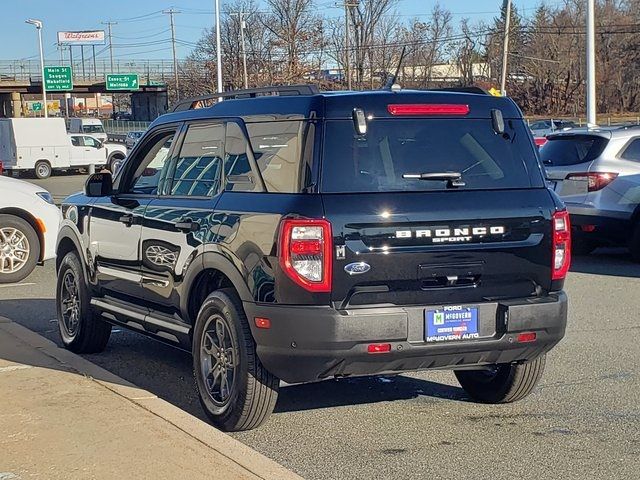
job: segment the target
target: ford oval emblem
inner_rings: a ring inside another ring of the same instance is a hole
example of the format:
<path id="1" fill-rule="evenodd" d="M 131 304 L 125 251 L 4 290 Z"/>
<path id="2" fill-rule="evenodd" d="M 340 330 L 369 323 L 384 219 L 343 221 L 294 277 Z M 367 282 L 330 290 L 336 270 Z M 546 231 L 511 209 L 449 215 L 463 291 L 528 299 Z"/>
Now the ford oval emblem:
<path id="1" fill-rule="evenodd" d="M 367 272 L 371 269 L 370 265 L 364 262 L 357 262 L 355 263 L 351 263 L 345 266 L 344 269 L 349 275 L 356 275 L 363 274 Z"/>

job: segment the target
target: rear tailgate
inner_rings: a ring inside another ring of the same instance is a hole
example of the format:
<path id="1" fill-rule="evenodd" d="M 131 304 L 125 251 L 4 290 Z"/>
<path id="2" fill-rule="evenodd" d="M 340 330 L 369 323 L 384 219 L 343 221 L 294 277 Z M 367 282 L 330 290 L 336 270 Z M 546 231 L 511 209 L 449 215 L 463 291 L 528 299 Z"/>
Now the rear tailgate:
<path id="1" fill-rule="evenodd" d="M 602 135 L 563 133 L 548 137 L 547 142 L 540 150 L 540 155 L 546 170 L 547 177 L 552 183 L 553 188 L 565 201 L 575 203 L 583 203 L 586 199 L 588 192 L 588 179 L 584 176 L 574 175 L 590 172 L 593 160 L 600 156 L 608 143 L 608 138 Z"/>
<path id="2" fill-rule="evenodd" d="M 377 304 L 410 305 L 430 305 L 472 303 L 531 296 L 551 287 L 551 230 L 552 201 L 547 189 L 538 189 L 476 192 L 433 192 L 355 195 L 341 194 L 323 195 L 326 216 L 331 220 L 337 255 L 334 259 L 332 301 L 342 307 Z M 360 268 L 352 266 L 362 262 L 369 267 Z"/>
<path id="3" fill-rule="evenodd" d="M 520 118 L 505 119 L 503 131 L 496 127 L 488 111 L 471 105 L 468 115 L 454 108 L 439 118 L 381 118 L 369 117 L 366 132 L 358 135 L 349 120 L 330 120 L 325 122 L 321 188 L 326 218 L 331 222 L 335 247 L 332 300 L 337 308 L 365 305 L 460 305 L 540 295 L 551 288 L 552 241 L 551 236 L 551 219 L 556 207 L 552 196 L 545 184 L 534 146 L 526 126 Z M 408 105 L 412 109 L 423 105 Z"/>

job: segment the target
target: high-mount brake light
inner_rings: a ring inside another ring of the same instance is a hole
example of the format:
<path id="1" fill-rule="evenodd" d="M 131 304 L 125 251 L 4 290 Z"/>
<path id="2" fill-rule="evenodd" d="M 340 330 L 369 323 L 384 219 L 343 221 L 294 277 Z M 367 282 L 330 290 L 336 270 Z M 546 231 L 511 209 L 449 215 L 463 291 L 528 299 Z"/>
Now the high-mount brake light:
<path id="1" fill-rule="evenodd" d="M 279 241 L 279 256 L 280 264 L 285 274 L 298 285 L 311 292 L 330 292 L 332 284 L 332 240 L 331 225 L 327 220 L 319 219 L 286 219 L 281 222 Z"/>
<path id="2" fill-rule="evenodd" d="M 396 116 L 436 116 L 440 115 L 445 116 L 449 115 L 456 116 L 463 116 L 468 115 L 470 110 L 469 105 L 463 104 L 391 104 L 387 107 L 390 114 Z"/>
<path id="3" fill-rule="evenodd" d="M 566 210 L 554 212 L 552 219 L 552 280 L 561 280 L 565 278 L 569 270 L 571 262 L 571 230 L 569 214 Z"/>
<path id="4" fill-rule="evenodd" d="M 566 179 L 569 180 L 586 179 L 588 183 L 587 184 L 588 192 L 592 192 L 600 190 L 605 187 L 618 177 L 619 174 L 615 172 L 584 172 L 582 173 L 574 173 L 567 175 Z"/>

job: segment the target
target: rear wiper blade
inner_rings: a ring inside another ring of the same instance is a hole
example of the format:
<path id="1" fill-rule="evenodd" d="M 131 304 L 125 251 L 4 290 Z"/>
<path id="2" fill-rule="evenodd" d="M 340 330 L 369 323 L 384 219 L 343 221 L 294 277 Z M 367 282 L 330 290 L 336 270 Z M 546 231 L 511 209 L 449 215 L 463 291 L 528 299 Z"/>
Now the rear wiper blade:
<path id="1" fill-rule="evenodd" d="M 449 188 L 454 187 L 463 187 L 467 184 L 461 180 L 462 176 L 461 172 L 430 172 L 428 173 L 419 173 L 415 174 L 411 173 L 407 173 L 402 175 L 402 179 L 413 180 L 440 181 L 448 181 L 447 185 Z"/>

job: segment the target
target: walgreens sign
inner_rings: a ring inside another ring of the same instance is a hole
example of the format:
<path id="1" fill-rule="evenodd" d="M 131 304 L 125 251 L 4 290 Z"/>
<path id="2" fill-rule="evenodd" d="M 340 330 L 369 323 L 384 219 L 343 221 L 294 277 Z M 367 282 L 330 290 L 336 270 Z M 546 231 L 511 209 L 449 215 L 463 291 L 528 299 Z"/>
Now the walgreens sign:
<path id="1" fill-rule="evenodd" d="M 105 32 L 101 29 L 96 31 L 82 31 L 62 32 L 58 32 L 58 43 L 62 45 L 105 45 Z"/>

